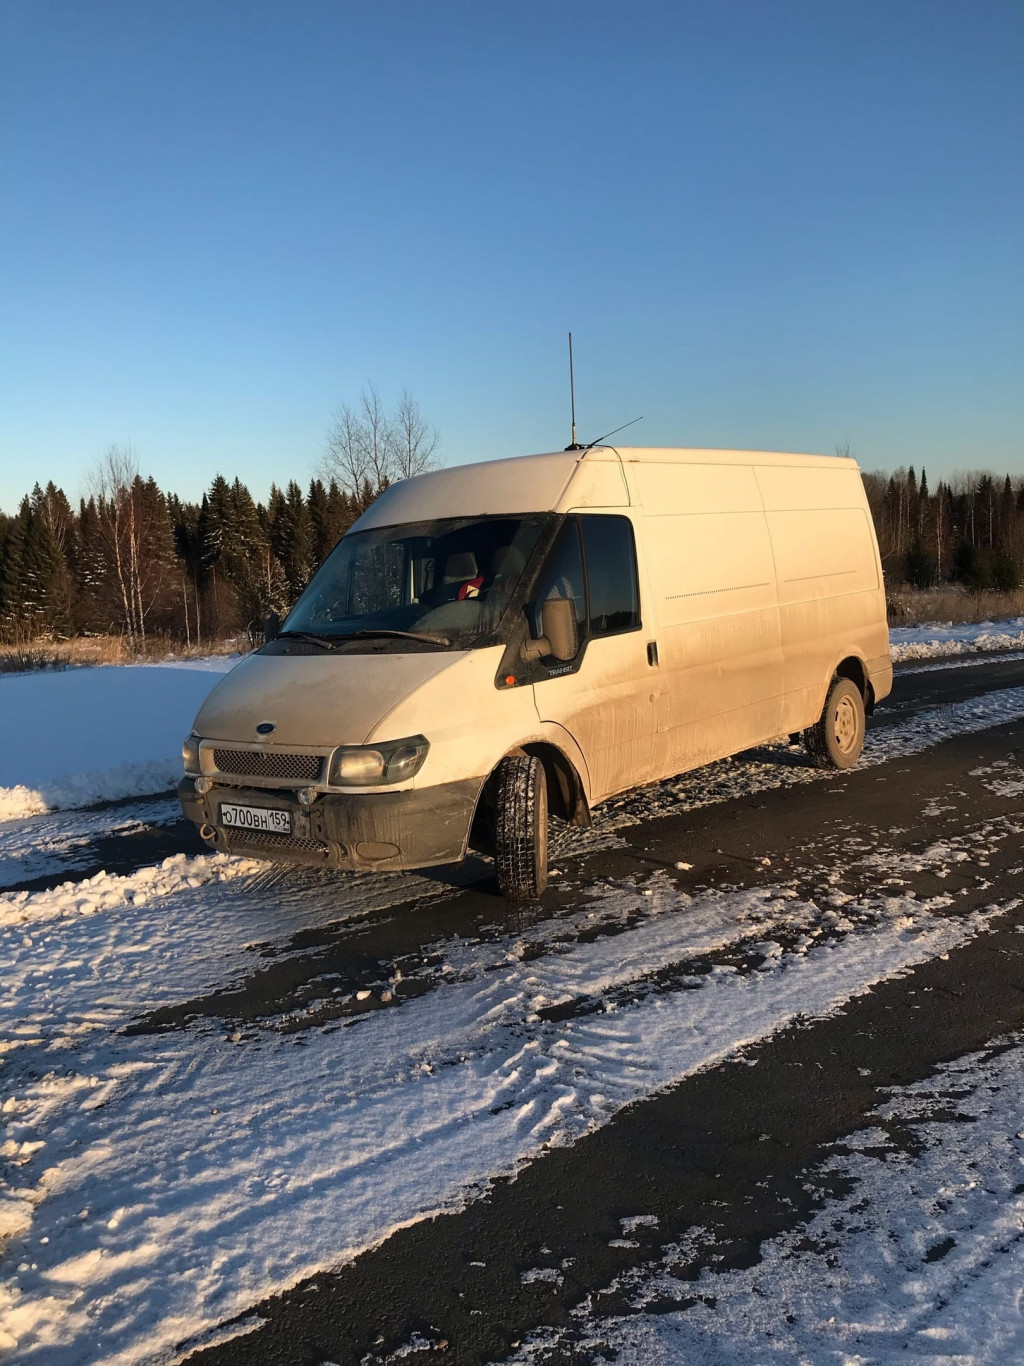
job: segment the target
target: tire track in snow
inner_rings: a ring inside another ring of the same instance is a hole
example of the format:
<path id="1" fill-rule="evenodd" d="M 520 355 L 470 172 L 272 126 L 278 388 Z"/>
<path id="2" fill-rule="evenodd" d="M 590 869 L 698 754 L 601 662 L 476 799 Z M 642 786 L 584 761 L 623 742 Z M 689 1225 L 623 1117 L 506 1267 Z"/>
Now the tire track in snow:
<path id="1" fill-rule="evenodd" d="M 183 1323 L 211 1325 L 321 1266 L 349 1258 L 412 1219 L 465 1204 L 487 1181 L 553 1144 L 566 1144 L 602 1124 L 624 1106 L 715 1062 L 798 1017 L 826 1013 L 881 979 L 962 944 L 986 927 L 996 910 L 949 918 L 909 896 L 881 899 L 882 917 L 835 940 L 779 955 L 757 973 L 709 975 L 701 990 L 651 995 L 603 1015 L 550 1023 L 538 1011 L 568 993 L 605 991 L 679 951 L 679 929 L 703 908 L 690 904 L 686 919 L 665 914 L 675 893 L 666 883 L 653 890 L 666 906 L 623 939 L 599 941 L 459 983 L 344 1033 L 305 1035 L 303 1043 L 266 1036 L 239 1049 L 216 1036 L 102 1041 L 76 1048 L 78 1078 L 68 1079 L 66 1044 L 50 1049 L 50 1076 L 20 1089 L 14 1101 L 22 1141 L 47 1145 L 28 1154 L 17 1199 L 35 1215 L 19 1242 L 22 1269 L 9 1287 L 8 1320 L 23 1325 L 22 1352 L 38 1347 L 53 1366 L 79 1359 L 85 1337 L 130 1361 L 177 1340 Z M 763 907 L 761 892 L 719 897 L 695 930 L 709 940 L 735 931 L 744 909 Z"/>
<path id="2" fill-rule="evenodd" d="M 33 1244 L 10 1311 L 29 1341 L 50 1331 L 94 1332 L 90 1308 L 109 1290 L 111 1314 L 139 1312 L 138 1329 L 168 1335 L 174 1322 L 225 1317 L 227 1308 L 295 1278 L 304 1257 L 323 1260 L 346 1255 L 426 1210 L 455 1206 L 506 1165 L 603 1123 L 615 1109 L 672 1081 L 659 1080 L 662 1066 L 703 1067 L 815 1003 L 798 980 L 834 990 L 821 1009 L 949 945 L 962 943 L 986 923 L 984 918 L 942 918 L 907 896 L 887 899 L 892 916 L 806 952 L 782 954 L 759 973 L 712 975 L 700 990 L 649 996 L 595 1018 L 548 1022 L 539 1013 L 563 994 L 610 991 L 623 982 L 621 945 L 583 945 L 564 956 L 574 972 L 558 976 L 558 964 L 517 964 L 505 977 L 452 983 L 433 999 L 361 1024 L 345 1035 L 344 1069 L 327 1033 L 298 1044 L 265 1039 L 241 1052 L 258 1054 L 252 1069 L 217 1037 L 190 1044 L 99 1038 L 124 1009 L 114 982 L 101 983 L 116 955 L 98 941 L 87 965 L 98 985 L 94 999 L 86 992 L 75 1033 L 74 995 L 86 974 L 68 957 L 63 982 L 43 980 L 34 1027 L 40 1034 L 33 1062 L 42 1065 L 47 1096 L 19 1089 L 7 1114 L 18 1128 L 19 1201 L 36 1213 L 28 1236 L 42 1238 L 40 1216 L 61 1233 L 64 1257 L 55 1242 Z M 164 946 L 146 940 L 147 917 L 124 953 L 136 956 L 145 991 L 161 966 L 173 982 L 240 962 L 237 919 L 200 934 L 184 965 L 173 961 L 186 925 L 179 917 L 191 899 L 197 927 L 209 891 L 179 888 L 149 907 L 164 913 Z M 189 1283 L 159 1320 L 162 1282 L 147 1248 L 161 1248 L 166 1233 L 171 1263 Z M 445 1020 L 428 1022 L 415 1057 L 394 1029 L 425 1018 L 444 999 Z M 651 1028 L 683 1009 L 666 1032 L 664 1057 L 649 1060 Z M 113 917 L 108 909 L 94 917 L 66 916 L 59 934 Z M 449 1152 L 479 1128 L 468 1166 Z M 250 1248 L 288 1249 L 253 1265 Z M 338 1221 L 332 1197 L 340 1186 L 350 1198 Z M 55 927 L 40 921 L 42 963 L 53 957 L 44 937 Z M 130 1189 L 142 1199 L 112 1208 L 110 1199 Z M 985 717 L 978 729 L 1013 718 L 1004 711 Z M 207 950 L 227 947 L 231 951 L 214 967 Z M 433 1042 L 447 1020 L 448 1051 Z M 715 1003 L 706 1026 L 696 1001 Z M 949 737 L 939 725 L 921 748 Z M 589 977 L 579 969 L 579 955 L 592 954 Z M 650 971 L 659 947 L 651 937 L 646 970 Z M 686 1057 L 670 1050 L 683 1034 Z M 356 1150 L 337 1156 L 354 1134 Z M 71 1208 L 84 1192 L 93 1203 Z"/>

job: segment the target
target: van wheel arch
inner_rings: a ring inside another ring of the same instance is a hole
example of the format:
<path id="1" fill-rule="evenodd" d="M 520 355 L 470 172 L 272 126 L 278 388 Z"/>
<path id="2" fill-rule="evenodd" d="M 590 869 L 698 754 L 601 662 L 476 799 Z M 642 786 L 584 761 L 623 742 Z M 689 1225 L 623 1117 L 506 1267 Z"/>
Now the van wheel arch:
<path id="1" fill-rule="evenodd" d="M 546 783 L 548 812 L 571 824 L 585 828 L 591 825 L 591 815 L 582 781 L 573 763 L 557 746 L 543 742 L 533 742 L 511 748 L 496 765 L 482 786 L 471 825 L 468 847 L 492 856 L 495 848 L 495 830 L 494 821 L 499 771 L 505 758 L 526 756 L 538 758 L 543 766 Z"/>
<path id="2" fill-rule="evenodd" d="M 848 678 L 860 691 L 864 704 L 866 714 L 870 715 L 874 705 L 874 691 L 868 679 L 867 671 L 863 662 L 858 656 L 848 656 L 839 663 L 835 669 L 829 684 L 829 688 L 836 677 Z"/>
<path id="3" fill-rule="evenodd" d="M 523 746 L 521 752 L 538 757 L 543 764 L 548 788 L 548 811 L 572 825 L 588 828 L 591 824 L 591 816 L 582 782 L 576 768 L 560 749 L 550 743 L 538 742 Z"/>

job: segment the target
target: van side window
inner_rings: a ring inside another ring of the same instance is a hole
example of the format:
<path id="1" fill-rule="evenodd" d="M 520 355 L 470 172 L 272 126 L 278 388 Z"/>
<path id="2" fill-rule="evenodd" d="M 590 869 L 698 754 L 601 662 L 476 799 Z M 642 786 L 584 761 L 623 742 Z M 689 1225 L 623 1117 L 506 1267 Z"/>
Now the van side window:
<path id="1" fill-rule="evenodd" d="M 542 604 L 551 598 L 570 598 L 575 602 L 576 610 L 578 639 L 582 642 L 585 632 L 585 584 L 578 526 L 573 518 L 566 523 L 548 559 L 533 605 L 531 627 L 534 638 L 539 638 L 542 633 L 540 616 Z"/>
<path id="2" fill-rule="evenodd" d="M 590 613 L 589 629 L 593 636 L 635 629 L 640 625 L 637 573 L 633 529 L 628 518 L 610 515 L 588 515 L 580 517 L 585 551 Z"/>

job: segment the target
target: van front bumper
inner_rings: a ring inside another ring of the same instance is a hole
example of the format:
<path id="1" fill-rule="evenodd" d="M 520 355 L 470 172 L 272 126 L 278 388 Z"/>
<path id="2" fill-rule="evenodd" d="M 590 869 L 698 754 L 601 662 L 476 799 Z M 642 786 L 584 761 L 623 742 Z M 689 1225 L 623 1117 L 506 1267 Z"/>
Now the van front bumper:
<path id="1" fill-rule="evenodd" d="M 483 778 L 397 792 L 319 794 L 307 808 L 290 791 L 216 785 L 203 795 L 196 792 L 194 778 L 184 777 L 177 788 L 184 815 L 196 824 L 206 843 L 218 850 L 269 860 L 357 870 L 418 868 L 461 861 L 465 856 L 470 830 Z M 291 828 L 289 835 L 225 826 L 221 817 L 222 803 L 289 812 Z"/>

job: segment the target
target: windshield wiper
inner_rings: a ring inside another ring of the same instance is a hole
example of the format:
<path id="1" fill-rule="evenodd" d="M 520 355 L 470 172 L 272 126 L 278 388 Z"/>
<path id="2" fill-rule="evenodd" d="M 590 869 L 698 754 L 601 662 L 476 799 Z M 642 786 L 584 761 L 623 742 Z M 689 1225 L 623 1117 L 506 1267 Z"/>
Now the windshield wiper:
<path id="1" fill-rule="evenodd" d="M 281 631 L 277 639 L 289 638 L 312 642 L 327 650 L 334 650 L 339 644 L 355 639 L 386 638 L 399 638 L 415 640 L 434 645 L 450 646 L 451 642 L 448 638 L 440 635 L 389 629 L 362 629 L 329 636 L 303 631 Z"/>
<path id="2" fill-rule="evenodd" d="M 286 630 L 278 633 L 277 639 L 294 639 L 308 641 L 318 645 L 325 650 L 330 650 L 334 648 L 331 639 L 322 635 L 303 631 Z"/>
<path id="3" fill-rule="evenodd" d="M 337 635 L 319 635 L 314 631 L 280 631 L 276 638 L 280 641 L 309 641 L 325 650 L 335 650 L 346 641 L 372 641 L 380 636 L 389 639 L 397 638 L 401 641 L 422 641 L 427 645 L 451 645 L 451 641 L 444 635 L 427 635 L 425 631 L 375 631 L 368 628 L 364 631 L 344 631 Z"/>
<path id="4" fill-rule="evenodd" d="M 441 635 L 391 629 L 361 629 L 335 638 L 340 639 L 358 639 L 379 637 L 390 638 L 403 638 L 447 646 L 451 644 L 450 639 Z"/>

